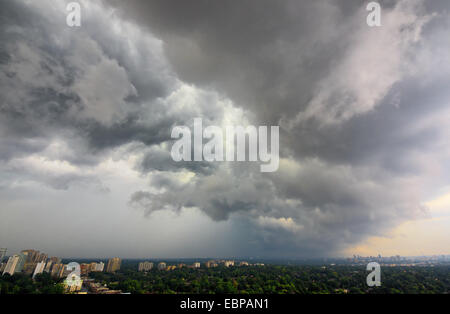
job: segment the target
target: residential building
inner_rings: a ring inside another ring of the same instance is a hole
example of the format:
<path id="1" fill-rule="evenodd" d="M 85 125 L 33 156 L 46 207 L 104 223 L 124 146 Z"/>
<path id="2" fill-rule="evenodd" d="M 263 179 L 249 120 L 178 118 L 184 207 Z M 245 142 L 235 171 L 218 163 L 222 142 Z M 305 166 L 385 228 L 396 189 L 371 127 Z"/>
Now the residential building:
<path id="1" fill-rule="evenodd" d="M 226 267 L 234 266 L 234 261 L 228 260 L 230 261 L 225 261 L 224 264 L 225 268 Z"/>
<path id="2" fill-rule="evenodd" d="M 153 263 L 151 262 L 146 261 L 144 262 L 139 263 L 138 271 L 150 271 L 153 267 Z"/>
<path id="3" fill-rule="evenodd" d="M 51 270 L 51 266 L 52 268 L 53 262 L 50 260 L 48 260 L 46 265 L 44 269 L 44 272 L 49 273 Z"/>
<path id="4" fill-rule="evenodd" d="M 24 262 L 26 258 L 26 256 L 21 253 L 20 254 L 9 257 L 9 258 L 4 269 L 3 274 L 9 273 L 8 274 L 12 275 L 15 273 L 21 272 L 23 268 Z"/>
<path id="5" fill-rule="evenodd" d="M 36 261 L 37 262 L 46 262 L 48 258 L 48 255 L 44 253 L 41 253 L 38 257 Z"/>
<path id="6" fill-rule="evenodd" d="M 121 263 L 121 259 L 117 257 L 109 259 L 107 265 L 106 272 L 111 272 L 111 273 L 116 271 L 120 269 Z"/>
<path id="7" fill-rule="evenodd" d="M 31 275 L 34 271 L 38 263 L 36 262 L 25 262 L 23 266 L 22 272 L 27 275 Z"/>
<path id="8" fill-rule="evenodd" d="M 65 268 L 64 264 L 54 264 L 51 271 L 51 276 L 55 278 L 62 278 L 62 277 L 64 273 Z"/>
<path id="9" fill-rule="evenodd" d="M 37 262 L 40 256 L 40 252 L 36 250 L 30 249 L 26 250 L 23 250 L 20 252 L 26 256 L 26 260 L 25 263 L 33 263 Z"/>
<path id="10" fill-rule="evenodd" d="M 5 257 L 7 252 L 7 248 L 0 248 L 0 263 L 2 262 Z"/>
<path id="11" fill-rule="evenodd" d="M 90 271 L 90 264 L 83 263 L 81 264 L 80 265 L 80 274 L 83 275 L 87 275 Z"/>
<path id="12" fill-rule="evenodd" d="M 41 274 L 44 270 L 46 263 L 42 261 L 42 262 L 37 263 L 37 264 L 33 273 L 32 278 L 34 279 L 36 275 Z"/>
<path id="13" fill-rule="evenodd" d="M 100 272 L 102 272 L 104 269 L 104 263 L 102 262 L 100 262 L 96 264 L 96 266 L 95 271 Z"/>
<path id="14" fill-rule="evenodd" d="M 57 257 L 52 257 L 48 260 L 52 261 L 53 264 L 60 264 L 62 262 L 61 258 Z"/>
<path id="15" fill-rule="evenodd" d="M 16 272 L 15 270 L 20 258 L 19 255 L 12 255 L 14 256 L 10 256 L 5 267 L 4 272 L 3 270 L 3 275 L 8 273 L 8 274 L 12 275 Z"/>
<path id="16" fill-rule="evenodd" d="M 158 270 L 165 270 L 166 268 L 166 263 L 164 262 L 160 262 L 158 265 Z"/>

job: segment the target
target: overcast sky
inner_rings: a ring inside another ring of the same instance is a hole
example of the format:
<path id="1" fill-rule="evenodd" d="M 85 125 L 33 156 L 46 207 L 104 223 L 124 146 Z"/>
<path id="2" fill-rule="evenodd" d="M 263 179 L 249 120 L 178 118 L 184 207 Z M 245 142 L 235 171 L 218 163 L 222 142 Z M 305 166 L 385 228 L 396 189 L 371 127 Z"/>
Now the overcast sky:
<path id="1" fill-rule="evenodd" d="M 279 1 L 251 0 L 229 1 L 143 1 L 81 1 L 81 27 L 66 26 L 66 1 L 0 0 L 0 247 L 8 247 L 10 254 L 29 247 L 62 257 L 223 257 L 227 256 L 298 257 L 340 256 L 354 254 L 450 254 L 450 35 L 449 0 L 414 0 L 382 1 L 381 27 L 368 27 L 366 1 L 354 0 Z M 171 158 L 171 129 L 177 125 L 191 125 L 195 117 L 202 117 L 204 125 L 280 125 L 280 166 L 277 172 L 261 173 L 256 162 L 174 162 Z"/>

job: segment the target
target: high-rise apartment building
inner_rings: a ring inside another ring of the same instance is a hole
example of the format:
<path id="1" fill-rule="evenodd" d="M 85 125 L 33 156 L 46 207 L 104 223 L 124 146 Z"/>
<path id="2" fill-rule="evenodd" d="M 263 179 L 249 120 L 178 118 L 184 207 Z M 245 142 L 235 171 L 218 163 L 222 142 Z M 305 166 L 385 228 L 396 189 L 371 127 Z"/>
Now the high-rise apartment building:
<path id="1" fill-rule="evenodd" d="M 26 250 L 22 250 L 21 253 L 26 256 L 26 258 L 25 262 L 28 263 L 33 263 L 38 261 L 40 254 L 40 252 L 36 250 L 30 249 Z"/>
<path id="2" fill-rule="evenodd" d="M 117 257 L 109 259 L 107 265 L 106 272 L 114 272 L 120 269 L 121 263 L 121 259 Z"/>
<path id="3" fill-rule="evenodd" d="M 22 254 L 17 254 L 19 255 L 14 255 L 10 257 L 9 258 L 4 270 L 3 274 L 9 273 L 8 274 L 12 275 L 15 273 L 20 272 L 22 271 L 26 256 Z"/>
<path id="4" fill-rule="evenodd" d="M 96 264 L 96 268 L 95 271 L 100 272 L 102 272 L 104 269 L 104 263 L 102 262 L 100 262 Z"/>
<path id="5" fill-rule="evenodd" d="M 7 252 L 7 248 L 0 248 L 0 263 L 2 262 L 5 257 Z"/>
<path id="6" fill-rule="evenodd" d="M 44 272 L 49 273 L 51 270 L 51 266 L 52 268 L 53 263 L 50 259 L 48 262 L 47 260 L 47 263 L 44 269 Z"/>
<path id="7" fill-rule="evenodd" d="M 9 258 L 5 268 L 3 272 L 3 275 L 9 273 L 7 274 L 13 275 L 15 272 L 16 267 L 18 262 L 19 262 L 19 255 L 14 255 L 10 257 Z"/>
<path id="8" fill-rule="evenodd" d="M 35 262 L 25 262 L 23 266 L 22 272 L 27 275 L 31 275 L 35 269 L 37 265 L 37 263 Z"/>
<path id="9" fill-rule="evenodd" d="M 61 278 L 63 275 L 65 268 L 64 264 L 54 264 L 51 271 L 51 276 L 55 278 Z"/>
<path id="10" fill-rule="evenodd" d="M 47 263 L 43 262 L 38 262 L 33 273 L 32 278 L 34 279 L 36 275 L 40 274 L 44 271 L 45 265 Z"/>
<path id="11" fill-rule="evenodd" d="M 52 261 L 53 264 L 60 264 L 62 260 L 60 259 L 62 258 L 56 257 L 52 257 L 48 260 Z"/>
<path id="12" fill-rule="evenodd" d="M 44 253 L 41 253 L 38 257 L 36 261 L 37 262 L 45 262 L 47 261 L 48 255 Z"/>
<path id="13" fill-rule="evenodd" d="M 24 254 L 20 253 L 17 255 L 19 256 L 19 260 L 16 267 L 15 272 L 22 272 L 26 259 L 26 256 Z"/>

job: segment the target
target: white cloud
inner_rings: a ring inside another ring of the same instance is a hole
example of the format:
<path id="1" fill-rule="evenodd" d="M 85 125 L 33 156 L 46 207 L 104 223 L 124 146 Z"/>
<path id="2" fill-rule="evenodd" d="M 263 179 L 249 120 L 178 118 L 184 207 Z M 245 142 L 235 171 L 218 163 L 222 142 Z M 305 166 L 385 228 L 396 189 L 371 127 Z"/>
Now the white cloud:
<path id="1" fill-rule="evenodd" d="M 294 120 L 294 125 L 314 117 L 322 125 L 341 123 L 357 115 L 363 114 L 375 108 L 395 84 L 407 76 L 417 73 L 414 56 L 411 52 L 412 48 L 420 42 L 422 29 L 432 16 L 423 14 L 423 0 L 403 0 L 397 2 L 393 9 L 384 8 L 382 12 L 382 26 L 372 28 L 367 26 L 362 18 L 366 13 L 363 8 L 353 18 L 352 27 L 348 31 L 355 32 L 344 57 L 336 62 L 327 76 L 317 83 L 315 94 L 304 112 L 300 112 Z"/>
<path id="2" fill-rule="evenodd" d="M 290 232 L 295 233 L 303 229 L 303 226 L 298 224 L 290 217 L 283 217 L 277 218 L 273 217 L 262 216 L 258 217 L 257 222 L 261 227 L 265 228 L 269 228 L 278 229 L 276 228 L 284 229 Z"/>

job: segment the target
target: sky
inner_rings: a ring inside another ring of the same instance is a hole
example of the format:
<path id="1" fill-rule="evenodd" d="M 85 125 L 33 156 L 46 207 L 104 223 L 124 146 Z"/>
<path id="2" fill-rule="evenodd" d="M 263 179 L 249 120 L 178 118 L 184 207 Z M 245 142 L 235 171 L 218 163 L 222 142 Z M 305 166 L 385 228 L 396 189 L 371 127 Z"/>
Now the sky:
<path id="1" fill-rule="evenodd" d="M 381 27 L 367 26 L 367 1 L 353 0 L 280 1 L 258 0 L 226 1 L 146 1 L 142 0 L 78 1 L 81 6 L 81 27 L 69 27 L 66 23 L 68 0 L 0 0 L 0 247 L 7 247 L 9 254 L 31 248 L 62 257 L 174 258 L 179 257 L 231 257 L 306 258 L 359 255 L 417 255 L 450 254 L 450 91 L 447 84 L 450 80 L 450 3 L 446 0 L 381 0 Z M 171 130 L 178 125 L 191 126 L 199 116 L 205 125 L 225 126 L 230 125 L 280 126 L 280 168 L 275 172 L 262 173 L 257 162 L 173 162 Z"/>

